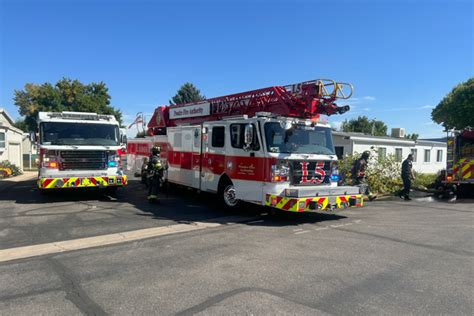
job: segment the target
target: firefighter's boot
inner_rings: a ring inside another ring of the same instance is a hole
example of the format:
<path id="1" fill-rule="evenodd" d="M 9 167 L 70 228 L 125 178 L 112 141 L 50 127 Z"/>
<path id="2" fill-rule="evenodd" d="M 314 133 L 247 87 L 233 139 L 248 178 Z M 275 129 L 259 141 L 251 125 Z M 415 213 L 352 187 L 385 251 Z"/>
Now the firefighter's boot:
<path id="1" fill-rule="evenodd" d="M 152 194 L 148 196 L 148 202 L 151 203 L 159 203 L 159 199 L 157 195 Z"/>

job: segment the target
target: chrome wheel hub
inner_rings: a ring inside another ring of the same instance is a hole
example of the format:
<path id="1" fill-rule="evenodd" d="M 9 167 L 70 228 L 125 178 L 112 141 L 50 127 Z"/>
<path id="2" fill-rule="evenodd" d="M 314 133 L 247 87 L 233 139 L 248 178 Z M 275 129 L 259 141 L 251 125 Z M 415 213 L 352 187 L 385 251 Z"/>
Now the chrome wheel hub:
<path id="1" fill-rule="evenodd" d="M 238 200 L 236 197 L 236 193 L 235 189 L 233 185 L 227 185 L 223 192 L 223 197 L 226 204 L 231 207 L 235 206 L 238 202 Z"/>

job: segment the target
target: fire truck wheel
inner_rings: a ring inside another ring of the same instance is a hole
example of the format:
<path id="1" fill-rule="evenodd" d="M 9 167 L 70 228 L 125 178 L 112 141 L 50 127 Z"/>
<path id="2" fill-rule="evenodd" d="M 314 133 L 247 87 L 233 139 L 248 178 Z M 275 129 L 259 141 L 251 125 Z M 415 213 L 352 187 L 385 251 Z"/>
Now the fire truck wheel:
<path id="1" fill-rule="evenodd" d="M 118 189 L 118 187 L 107 187 L 109 188 L 105 188 L 105 192 L 103 192 L 107 195 L 111 195 L 112 196 L 116 194 Z"/>
<path id="2" fill-rule="evenodd" d="M 47 196 L 51 194 L 51 191 L 46 189 L 39 189 L 39 191 L 40 195 L 45 196 Z"/>
<path id="3" fill-rule="evenodd" d="M 474 185 L 472 184 L 460 184 L 458 188 L 457 189 L 457 198 L 461 198 L 459 199 L 466 198 L 474 198 Z"/>
<path id="4" fill-rule="evenodd" d="M 234 187 L 233 183 L 229 180 L 224 180 L 221 184 L 219 190 L 219 196 L 221 200 L 221 202 L 225 207 L 229 209 L 233 209 L 239 206 L 239 202 L 240 202 L 236 197 L 235 187 Z"/>

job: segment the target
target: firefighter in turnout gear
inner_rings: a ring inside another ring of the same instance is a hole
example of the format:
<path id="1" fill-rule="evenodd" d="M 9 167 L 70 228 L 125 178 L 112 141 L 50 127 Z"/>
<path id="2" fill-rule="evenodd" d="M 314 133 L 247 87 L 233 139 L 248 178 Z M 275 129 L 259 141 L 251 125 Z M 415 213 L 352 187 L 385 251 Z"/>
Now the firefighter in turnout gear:
<path id="1" fill-rule="evenodd" d="M 355 160 L 353 165 L 351 169 L 352 184 L 360 187 L 360 192 L 368 196 L 370 201 L 376 199 L 376 195 L 372 194 L 369 187 L 368 182 L 367 184 L 365 173 L 367 168 L 368 162 L 370 155 L 370 151 L 365 151 L 359 159 Z"/>
<path id="2" fill-rule="evenodd" d="M 148 201 L 151 203 L 159 201 L 158 195 L 160 190 L 160 186 L 163 178 L 163 174 L 164 168 L 162 162 L 160 158 L 160 148 L 155 146 L 151 150 L 152 153 L 149 159 L 147 169 L 146 169 L 148 181 Z"/>
<path id="3" fill-rule="evenodd" d="M 401 198 L 405 200 L 412 200 L 409 196 L 412 184 L 412 180 L 416 179 L 415 178 L 415 177 L 412 164 L 413 160 L 413 155 L 411 154 L 410 153 L 405 161 L 403 161 L 402 166 L 401 175 L 404 187 L 400 194 L 400 198 Z"/>

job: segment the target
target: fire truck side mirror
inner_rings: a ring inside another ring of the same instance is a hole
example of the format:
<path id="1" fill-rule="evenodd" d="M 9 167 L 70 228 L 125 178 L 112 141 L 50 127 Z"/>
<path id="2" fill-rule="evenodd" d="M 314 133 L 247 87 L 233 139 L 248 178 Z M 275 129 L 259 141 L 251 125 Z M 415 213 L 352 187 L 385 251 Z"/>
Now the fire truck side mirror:
<path id="1" fill-rule="evenodd" d="M 120 140 L 121 144 L 126 144 L 127 142 L 127 136 L 125 134 L 121 134 L 120 136 Z"/>
<path id="2" fill-rule="evenodd" d="M 245 126 L 244 135 L 244 145 L 245 143 L 244 149 L 246 150 L 250 150 L 252 146 L 254 138 L 255 129 L 253 124 L 248 124 Z"/>
<path id="3" fill-rule="evenodd" d="M 35 132 L 30 132 L 29 137 L 31 142 L 37 142 L 37 136 Z"/>

